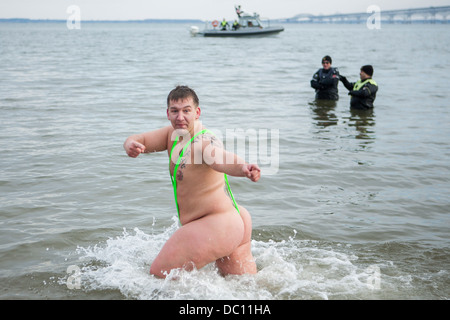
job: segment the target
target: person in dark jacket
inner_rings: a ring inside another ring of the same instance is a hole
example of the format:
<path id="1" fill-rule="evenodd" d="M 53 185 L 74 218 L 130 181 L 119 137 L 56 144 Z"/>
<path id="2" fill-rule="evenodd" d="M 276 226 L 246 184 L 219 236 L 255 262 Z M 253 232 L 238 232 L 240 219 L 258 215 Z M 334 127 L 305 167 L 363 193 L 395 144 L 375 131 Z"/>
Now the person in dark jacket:
<path id="1" fill-rule="evenodd" d="M 345 76 L 340 76 L 340 80 L 342 81 L 344 85 L 349 91 L 349 95 L 351 96 L 350 107 L 357 109 L 370 109 L 374 107 L 373 103 L 376 97 L 376 94 L 378 90 L 378 85 L 372 78 L 374 71 L 373 67 L 370 65 L 366 65 L 361 67 L 360 74 L 360 79 L 355 83 L 350 83 Z"/>
<path id="2" fill-rule="evenodd" d="M 339 99 L 338 90 L 339 76 L 339 72 L 337 68 L 331 67 L 332 63 L 331 57 L 327 55 L 328 56 L 323 57 L 322 62 L 323 68 L 319 69 L 313 76 L 311 83 L 311 87 L 316 90 L 316 99 L 321 100 L 335 100 L 335 101 Z"/>

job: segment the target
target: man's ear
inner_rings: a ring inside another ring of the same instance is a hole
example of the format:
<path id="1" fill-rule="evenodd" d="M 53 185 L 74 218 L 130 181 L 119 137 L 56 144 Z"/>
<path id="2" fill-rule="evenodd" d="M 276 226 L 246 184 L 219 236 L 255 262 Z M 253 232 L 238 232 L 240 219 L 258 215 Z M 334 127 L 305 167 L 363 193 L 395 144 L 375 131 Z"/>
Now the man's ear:
<path id="1" fill-rule="evenodd" d="M 196 109 L 196 120 L 198 120 L 201 114 L 201 109 L 202 108 L 198 107 Z"/>

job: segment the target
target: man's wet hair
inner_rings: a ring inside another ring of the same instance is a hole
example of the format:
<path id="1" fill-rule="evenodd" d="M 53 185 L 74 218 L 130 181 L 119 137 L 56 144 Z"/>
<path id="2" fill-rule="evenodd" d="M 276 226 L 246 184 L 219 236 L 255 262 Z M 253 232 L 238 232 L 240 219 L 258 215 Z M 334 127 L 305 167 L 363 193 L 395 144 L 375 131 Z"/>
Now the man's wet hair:
<path id="1" fill-rule="evenodd" d="M 199 99 L 197 95 L 194 90 L 188 87 L 189 86 L 178 85 L 170 92 L 167 98 L 167 107 L 169 107 L 171 101 L 177 101 L 186 99 L 190 97 L 192 98 L 196 108 L 197 107 L 199 106 Z"/>

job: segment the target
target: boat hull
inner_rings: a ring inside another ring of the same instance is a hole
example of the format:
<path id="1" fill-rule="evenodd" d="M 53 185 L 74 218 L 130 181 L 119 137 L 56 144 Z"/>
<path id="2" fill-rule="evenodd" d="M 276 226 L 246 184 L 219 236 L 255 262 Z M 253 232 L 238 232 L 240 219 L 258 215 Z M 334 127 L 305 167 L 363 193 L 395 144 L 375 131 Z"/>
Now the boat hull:
<path id="1" fill-rule="evenodd" d="M 225 30 L 223 31 L 218 29 L 206 30 L 198 34 L 207 37 L 232 37 L 255 36 L 259 36 L 275 34 L 282 32 L 285 29 L 282 27 L 268 27 L 264 28 L 249 28 L 234 30 Z"/>

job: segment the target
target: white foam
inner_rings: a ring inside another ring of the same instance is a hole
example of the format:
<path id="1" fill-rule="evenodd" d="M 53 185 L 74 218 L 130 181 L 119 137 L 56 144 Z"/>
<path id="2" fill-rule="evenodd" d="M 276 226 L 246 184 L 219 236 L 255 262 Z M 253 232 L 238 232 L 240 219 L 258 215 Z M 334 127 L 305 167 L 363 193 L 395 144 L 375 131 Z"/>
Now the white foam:
<path id="1" fill-rule="evenodd" d="M 252 248 L 259 272 L 255 275 L 233 276 L 221 277 L 214 264 L 189 272 L 181 270 L 173 270 L 166 279 L 157 279 L 149 274 L 150 265 L 166 241 L 178 227 L 176 219 L 163 233 L 147 234 L 136 227 L 132 232 L 124 230 L 121 236 L 109 239 L 105 243 L 83 248 L 76 249 L 85 265 L 81 269 L 82 288 L 87 291 L 118 290 L 127 298 L 132 299 L 240 299 L 341 299 L 376 298 L 381 288 L 371 288 L 368 284 L 372 275 L 367 269 L 367 265 L 358 264 L 358 258 L 348 246 L 331 245 L 309 240 L 297 240 L 291 237 L 284 241 L 252 241 Z"/>

